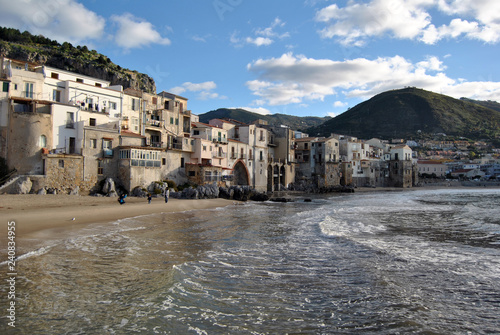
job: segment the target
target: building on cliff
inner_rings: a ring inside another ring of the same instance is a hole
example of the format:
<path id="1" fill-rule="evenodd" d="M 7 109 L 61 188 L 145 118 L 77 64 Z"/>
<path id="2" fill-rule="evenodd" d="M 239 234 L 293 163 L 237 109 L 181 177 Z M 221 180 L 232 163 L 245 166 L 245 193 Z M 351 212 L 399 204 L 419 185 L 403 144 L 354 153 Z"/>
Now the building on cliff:
<path id="1" fill-rule="evenodd" d="M 391 186 L 408 187 L 412 184 L 410 147 L 384 146 L 378 147 L 352 137 L 333 135 L 328 138 L 296 138 L 294 131 L 285 126 L 271 126 L 261 120 L 248 125 L 234 120 L 213 119 L 207 124 L 199 122 L 199 118 L 187 108 L 188 99 L 168 92 L 153 94 L 112 84 L 107 81 L 51 67 L 5 58 L 1 58 L 0 79 L 3 88 L 0 94 L 0 155 L 17 174 L 30 176 L 35 192 L 42 188 L 53 188 L 66 192 L 78 186 L 83 193 L 98 191 L 103 180 L 111 177 L 128 192 L 137 187 L 146 188 L 156 181 L 171 180 L 179 184 L 189 182 L 193 184 L 215 183 L 220 186 L 247 185 L 261 191 L 279 191 L 300 180 L 310 183 L 315 187 L 328 187 L 340 185 L 365 186 Z"/>

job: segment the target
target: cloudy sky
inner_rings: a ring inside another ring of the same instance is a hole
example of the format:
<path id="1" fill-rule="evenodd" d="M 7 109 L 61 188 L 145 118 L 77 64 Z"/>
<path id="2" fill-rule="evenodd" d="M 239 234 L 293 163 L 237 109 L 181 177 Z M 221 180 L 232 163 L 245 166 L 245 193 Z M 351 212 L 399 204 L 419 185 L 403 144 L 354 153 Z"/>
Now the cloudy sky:
<path id="1" fill-rule="evenodd" d="M 170 0 L 144 1 L 122 0 L 118 1 L 76 0 L 0 0 L 0 25 L 25 30 L 74 45 L 85 45 L 106 55 L 119 66 L 146 73 L 155 79 L 158 91 L 168 91 L 188 98 L 188 108 L 198 115 L 221 107 L 234 108 L 238 107 L 262 113 L 283 113 L 300 116 L 334 116 L 383 91 L 413 86 L 456 97 L 500 101 L 500 0 L 360 0 L 338 1 L 314 0 Z"/>

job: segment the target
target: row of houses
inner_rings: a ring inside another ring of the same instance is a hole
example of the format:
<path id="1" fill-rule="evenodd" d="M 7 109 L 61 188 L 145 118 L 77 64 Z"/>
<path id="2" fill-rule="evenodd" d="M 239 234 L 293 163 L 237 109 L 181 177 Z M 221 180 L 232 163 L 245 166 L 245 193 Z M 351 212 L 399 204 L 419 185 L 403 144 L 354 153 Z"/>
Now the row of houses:
<path id="1" fill-rule="evenodd" d="M 233 120 L 214 119 L 207 123 L 199 122 L 199 117 L 186 108 L 188 99 L 168 92 L 152 94 L 112 84 L 107 81 L 47 66 L 2 57 L 0 79 L 3 88 L 0 94 L 0 155 L 18 175 L 29 175 L 35 182 L 34 188 L 72 189 L 77 186 L 82 190 L 90 192 L 97 190 L 101 182 L 109 177 L 118 181 L 125 190 L 130 191 L 136 187 L 146 187 L 156 181 L 171 180 L 179 184 L 190 183 L 195 184 L 216 183 L 220 185 L 248 185 L 260 191 L 273 191 L 283 189 L 295 182 L 306 182 L 321 188 L 340 185 L 412 187 L 417 181 L 411 150 L 407 145 L 390 145 L 378 140 L 362 141 L 356 138 L 333 134 L 327 138 L 300 137 L 296 132 L 285 126 L 271 126 L 262 121 L 246 124 Z"/>
<path id="2" fill-rule="evenodd" d="M 467 162 L 444 160 L 417 160 L 418 172 L 421 175 L 425 175 L 423 174 L 434 176 L 438 178 L 443 178 L 449 176 L 456 178 L 494 178 L 500 178 L 500 161 L 491 158 L 484 160 L 479 159 L 475 162 Z"/>

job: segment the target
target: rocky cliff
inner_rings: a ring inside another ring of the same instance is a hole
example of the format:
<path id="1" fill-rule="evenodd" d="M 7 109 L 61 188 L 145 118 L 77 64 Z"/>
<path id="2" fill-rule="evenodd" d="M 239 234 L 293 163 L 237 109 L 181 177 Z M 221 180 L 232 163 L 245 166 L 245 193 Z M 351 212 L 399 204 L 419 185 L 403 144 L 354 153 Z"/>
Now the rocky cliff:
<path id="1" fill-rule="evenodd" d="M 79 46 L 75 47 L 66 42 L 61 44 L 41 36 L 34 36 L 27 32 L 21 33 L 17 30 L 13 29 L 0 27 L 0 56 L 49 66 L 85 75 L 105 80 L 110 81 L 112 85 L 121 85 L 125 88 L 132 88 L 144 91 L 150 93 L 156 93 L 156 86 L 154 80 L 147 75 L 139 72 L 121 68 L 120 66 L 115 64 L 107 57 L 94 50 L 90 50 L 85 46 Z"/>

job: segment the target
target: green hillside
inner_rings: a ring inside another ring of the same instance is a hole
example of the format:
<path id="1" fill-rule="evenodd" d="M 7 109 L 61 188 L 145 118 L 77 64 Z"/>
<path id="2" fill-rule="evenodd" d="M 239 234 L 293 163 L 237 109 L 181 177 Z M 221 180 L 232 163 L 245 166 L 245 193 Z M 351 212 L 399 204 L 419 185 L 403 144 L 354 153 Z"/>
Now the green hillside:
<path id="1" fill-rule="evenodd" d="M 332 119 L 329 117 L 300 117 L 282 114 L 263 115 L 242 109 L 234 109 L 220 108 L 200 115 L 200 121 L 207 123 L 212 119 L 233 119 L 248 124 L 260 119 L 267 121 L 271 125 L 285 125 L 290 127 L 291 129 L 301 131 L 311 127 L 315 127 L 320 125 L 326 121 Z"/>
<path id="2" fill-rule="evenodd" d="M 312 136 L 320 135 L 327 136 L 332 133 L 344 134 L 366 139 L 376 137 L 384 139 L 397 138 L 417 138 L 428 134 L 443 133 L 453 136 L 461 136 L 473 139 L 494 139 L 500 135 L 500 112 L 477 104 L 470 101 L 455 99 L 451 97 L 415 88 L 406 88 L 381 93 L 317 127 L 311 127 L 306 131 Z"/>
<path id="3" fill-rule="evenodd" d="M 132 88 L 142 90 L 151 93 L 156 93 L 156 88 L 154 80 L 145 74 L 123 68 L 115 64 L 106 56 L 101 54 L 94 50 L 90 50 L 85 46 L 74 46 L 67 42 L 60 44 L 56 41 L 52 40 L 40 35 L 36 36 L 26 31 L 22 33 L 16 29 L 0 27 L 0 56 L 50 66 L 61 69 L 110 81 L 112 85 L 121 85 L 125 88 Z"/>
<path id="4" fill-rule="evenodd" d="M 495 101 L 489 101 L 491 100 L 485 101 L 475 100 L 466 98 L 462 98 L 459 100 L 470 102 L 481 105 L 481 106 L 489 108 L 500 112 L 500 103 L 499 103 Z"/>

